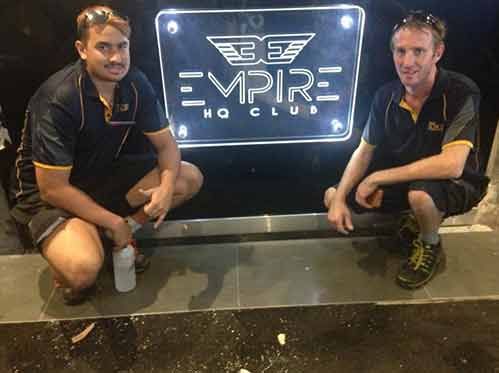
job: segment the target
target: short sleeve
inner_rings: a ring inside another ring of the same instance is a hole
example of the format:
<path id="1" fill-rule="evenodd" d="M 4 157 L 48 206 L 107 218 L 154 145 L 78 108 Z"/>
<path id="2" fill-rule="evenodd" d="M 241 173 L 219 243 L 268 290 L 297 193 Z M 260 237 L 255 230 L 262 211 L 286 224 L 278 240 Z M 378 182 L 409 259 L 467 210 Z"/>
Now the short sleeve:
<path id="1" fill-rule="evenodd" d="M 136 120 L 139 129 L 146 134 L 151 134 L 162 131 L 168 128 L 169 124 L 163 109 L 160 104 L 154 89 L 144 74 L 139 72 L 135 81 L 139 96 L 139 102 Z"/>
<path id="2" fill-rule="evenodd" d="M 38 167 L 53 169 L 70 169 L 73 164 L 73 158 L 78 130 L 77 125 L 79 122 L 75 117 L 70 107 L 57 98 L 53 98 L 39 104 L 35 108 L 28 109 L 29 120 L 32 122 L 33 136 L 32 141 L 33 163 Z"/>
<path id="3" fill-rule="evenodd" d="M 375 95 L 371 107 L 369 114 L 368 119 L 364 128 L 362 136 L 362 140 L 366 142 L 371 145 L 375 146 L 380 145 L 383 140 L 385 133 L 384 127 L 385 117 L 385 111 L 382 105 L 380 98 L 380 90 Z"/>
<path id="4" fill-rule="evenodd" d="M 446 128 L 442 145 L 443 148 L 457 144 L 464 144 L 473 149 L 475 146 L 476 138 L 476 134 L 479 127 L 479 104 L 480 98 L 479 94 L 467 94 L 460 98 L 455 99 L 456 103 L 452 103 L 455 107 L 447 125 Z"/>

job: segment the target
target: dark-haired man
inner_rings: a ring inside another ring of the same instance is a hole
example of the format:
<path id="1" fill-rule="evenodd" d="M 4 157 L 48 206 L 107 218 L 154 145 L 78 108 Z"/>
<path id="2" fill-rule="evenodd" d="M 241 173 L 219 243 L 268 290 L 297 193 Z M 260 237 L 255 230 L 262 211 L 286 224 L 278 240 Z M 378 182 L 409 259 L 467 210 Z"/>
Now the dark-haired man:
<path id="1" fill-rule="evenodd" d="M 353 229 L 350 208 L 357 212 L 373 211 L 392 212 L 410 209 L 416 224 L 405 224 L 404 237 L 410 241 L 410 256 L 397 275 L 397 283 L 404 288 L 413 289 L 423 286 L 434 276 L 443 257 L 441 241 L 438 232 L 442 220 L 446 217 L 466 212 L 479 202 L 485 193 L 488 179 L 479 172 L 478 155 L 479 107 L 480 93 L 478 87 L 464 75 L 436 67 L 445 50 L 446 27 L 443 21 L 428 13 L 417 11 L 408 14 L 393 30 L 390 43 L 394 63 L 399 79 L 380 88 L 374 97 L 368 121 L 364 129 L 361 142 L 353 154 L 338 186 L 329 188 L 325 193 L 324 201 L 328 210 L 328 219 L 335 229 L 345 234 Z"/>
<path id="2" fill-rule="evenodd" d="M 112 238 L 115 251 L 131 243 L 133 232 L 149 219 L 155 219 L 155 228 L 164 220 L 168 211 L 195 195 L 202 186 L 202 174 L 194 165 L 181 161 L 179 151 L 153 89 L 144 74 L 130 66 L 129 39 L 131 30 L 128 20 L 106 6 L 92 6 L 82 11 L 76 19 L 78 36 L 75 45 L 80 59 L 51 76 L 32 97 L 27 108 L 25 126 L 16 164 L 15 205 L 11 213 L 18 222 L 28 225 L 34 241 L 53 271 L 56 284 L 64 289 L 66 303 L 79 303 L 93 286 L 104 259 L 104 253 L 101 232 Z M 145 262 L 143 255 L 137 255 L 137 268 L 143 269 Z"/>

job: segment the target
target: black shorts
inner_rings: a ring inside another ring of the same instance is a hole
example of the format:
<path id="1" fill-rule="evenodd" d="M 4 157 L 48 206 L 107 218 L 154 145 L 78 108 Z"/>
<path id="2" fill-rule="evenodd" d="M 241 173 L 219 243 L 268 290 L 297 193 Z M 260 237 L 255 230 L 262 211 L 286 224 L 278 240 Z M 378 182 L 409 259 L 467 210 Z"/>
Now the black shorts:
<path id="1" fill-rule="evenodd" d="M 115 163 L 109 170 L 108 174 L 96 175 L 90 180 L 73 184 L 87 194 L 97 203 L 108 210 L 118 215 L 125 217 L 136 211 L 139 207 L 131 207 L 126 200 L 126 195 L 130 189 L 140 181 L 145 176 L 157 166 L 157 160 L 150 158 L 122 158 Z M 17 202 L 12 211 L 12 216 L 21 224 L 26 224 L 26 221 L 19 221 L 15 216 L 23 215 L 28 210 L 30 214 L 27 220 L 27 225 L 32 239 L 35 246 L 37 246 L 61 224 L 71 218 L 76 217 L 71 213 L 52 206 L 41 200 L 39 193 L 36 193 L 21 201 Z M 23 211 L 23 214 L 16 213 L 16 210 Z"/>
<path id="2" fill-rule="evenodd" d="M 351 191 L 347 198 L 347 203 L 352 210 L 357 213 L 369 212 L 396 213 L 402 212 L 410 209 L 408 198 L 409 191 L 424 191 L 431 197 L 437 209 L 443 213 L 445 218 L 450 216 L 462 214 L 470 210 L 479 203 L 486 193 L 487 185 L 487 181 L 482 185 L 477 186 L 461 179 L 451 179 L 449 180 L 419 180 L 407 183 L 397 184 L 382 187 L 384 193 L 382 203 L 379 208 L 367 209 L 359 205 L 355 200 L 356 188 Z"/>

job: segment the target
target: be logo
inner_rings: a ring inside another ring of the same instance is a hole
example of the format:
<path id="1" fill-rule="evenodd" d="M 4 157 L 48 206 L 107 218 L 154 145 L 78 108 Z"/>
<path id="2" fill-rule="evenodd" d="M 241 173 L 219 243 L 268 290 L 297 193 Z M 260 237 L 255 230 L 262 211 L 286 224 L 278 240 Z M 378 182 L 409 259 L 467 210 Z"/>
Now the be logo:
<path id="1" fill-rule="evenodd" d="M 308 142 L 343 141 L 349 138 L 352 130 L 365 12 L 358 6 L 338 6 L 307 8 L 190 11 L 166 10 L 157 14 L 156 25 L 161 66 L 165 107 L 175 134 L 181 146 L 186 147 Z"/>
<path id="2" fill-rule="evenodd" d="M 218 50 L 225 58 L 228 63 L 233 66 L 242 65 L 256 65 L 260 63 L 269 64 L 291 64 L 306 45 L 315 35 L 313 32 L 308 34 L 269 35 L 263 37 L 255 36 L 218 36 L 206 37 Z M 263 51 L 263 55 L 259 56 L 257 51 Z"/>

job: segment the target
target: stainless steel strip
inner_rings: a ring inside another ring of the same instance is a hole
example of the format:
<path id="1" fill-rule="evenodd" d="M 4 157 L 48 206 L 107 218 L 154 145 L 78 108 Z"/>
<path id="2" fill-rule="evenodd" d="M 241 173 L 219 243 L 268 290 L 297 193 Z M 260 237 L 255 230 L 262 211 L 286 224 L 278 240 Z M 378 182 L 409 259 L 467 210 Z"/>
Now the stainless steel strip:
<path id="1" fill-rule="evenodd" d="M 207 237 L 220 236 L 233 236 L 259 234 L 268 234 L 302 232 L 314 232 L 331 230 L 325 213 L 317 213 L 315 214 L 280 215 L 270 215 L 242 217 L 166 221 L 158 230 L 153 229 L 152 224 L 147 224 L 138 234 L 138 238 L 158 239 L 173 238 Z M 359 231 L 372 231 L 373 236 L 380 228 L 395 224 L 397 220 L 396 216 L 377 214 L 353 215 L 355 229 Z M 450 218 L 444 222 L 444 226 L 460 226 L 473 224 L 476 211 L 474 210 L 469 213 L 461 216 Z"/>

